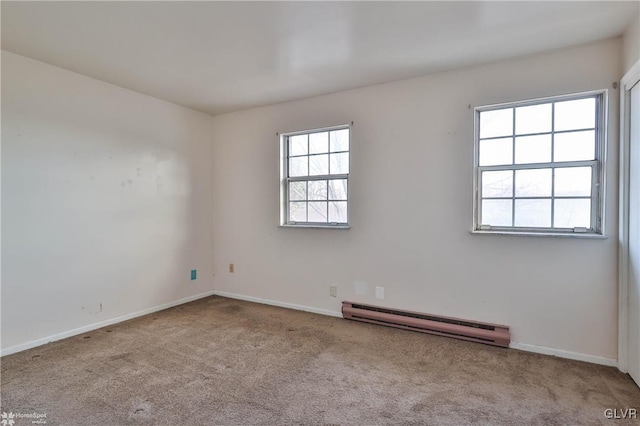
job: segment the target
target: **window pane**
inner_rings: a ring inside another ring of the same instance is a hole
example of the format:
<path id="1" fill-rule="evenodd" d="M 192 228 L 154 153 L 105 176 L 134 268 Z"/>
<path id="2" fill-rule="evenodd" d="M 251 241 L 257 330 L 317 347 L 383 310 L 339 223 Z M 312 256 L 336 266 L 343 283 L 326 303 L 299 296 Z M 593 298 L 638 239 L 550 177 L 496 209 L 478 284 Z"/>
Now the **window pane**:
<path id="1" fill-rule="evenodd" d="M 508 108 L 504 109 L 480 112 L 480 138 L 504 136 L 512 135 L 513 131 L 513 108 Z"/>
<path id="2" fill-rule="evenodd" d="M 343 130 L 330 131 L 330 152 L 343 151 L 349 151 L 349 129 L 341 129 Z"/>
<path id="3" fill-rule="evenodd" d="M 329 181 L 329 199 L 334 200 L 347 200 L 347 179 L 335 179 Z"/>
<path id="4" fill-rule="evenodd" d="M 305 157 L 294 157 L 289 159 L 289 176 L 293 177 L 300 176 L 308 176 L 308 157 L 304 156 Z"/>
<path id="5" fill-rule="evenodd" d="M 558 102 L 555 105 L 555 131 L 572 130 L 578 129 L 595 128 L 596 105 L 595 98 L 582 99 L 572 101 Z"/>
<path id="6" fill-rule="evenodd" d="M 517 199 L 515 202 L 515 210 L 514 225 L 524 227 L 551 227 L 551 199 Z"/>
<path id="7" fill-rule="evenodd" d="M 591 160 L 595 159 L 595 131 L 584 131 L 582 132 L 573 132 L 556 134 L 554 141 L 554 161 L 558 162 L 567 161 L 574 161 Z"/>
<path id="8" fill-rule="evenodd" d="M 512 200 L 482 200 L 481 225 L 501 226 L 512 226 Z"/>
<path id="9" fill-rule="evenodd" d="M 334 154 L 330 154 L 330 174 L 345 174 L 349 173 L 349 152 Z"/>
<path id="10" fill-rule="evenodd" d="M 309 200 L 327 200 L 327 181 L 321 180 L 323 181 L 308 181 Z"/>
<path id="11" fill-rule="evenodd" d="M 295 222 L 307 222 L 307 202 L 289 202 L 289 220 Z"/>
<path id="12" fill-rule="evenodd" d="M 327 222 L 327 202 L 309 202 L 308 211 L 308 222 Z"/>
<path id="13" fill-rule="evenodd" d="M 308 149 L 307 140 L 308 136 L 306 135 L 301 135 L 293 136 L 289 137 L 289 156 L 301 155 L 305 155 L 308 153 Z"/>
<path id="14" fill-rule="evenodd" d="M 286 162 L 287 197 L 286 206 L 289 222 L 297 224 L 312 223 L 327 224 L 329 215 L 333 216 L 331 222 L 347 223 L 348 195 L 348 181 L 350 154 L 350 128 L 343 128 L 334 130 L 310 131 L 305 134 L 286 136 L 283 140 L 286 150 Z M 333 175 L 333 179 L 329 178 L 329 174 Z"/>
<path id="15" fill-rule="evenodd" d="M 491 171 L 482 173 L 482 197 L 512 197 L 513 189 L 513 171 Z"/>
<path id="16" fill-rule="evenodd" d="M 549 168 L 545 169 L 517 170 L 515 178 L 515 197 L 542 197 L 551 195 L 552 170 Z"/>
<path id="17" fill-rule="evenodd" d="M 347 223 L 347 202 L 329 202 L 329 215 L 328 222 Z"/>
<path id="18" fill-rule="evenodd" d="M 516 134 L 524 134 L 550 132 L 552 129 L 552 103 L 542 104 L 516 108 Z"/>
<path id="19" fill-rule="evenodd" d="M 309 175 L 324 175 L 328 174 L 328 155 L 314 155 L 309 157 L 309 165 L 310 171 Z"/>
<path id="20" fill-rule="evenodd" d="M 570 168 L 559 168 L 555 169 L 555 182 L 554 180 L 555 189 L 554 196 L 591 196 L 592 172 L 591 167 L 572 167 Z"/>
<path id="21" fill-rule="evenodd" d="M 482 166 L 499 165 L 512 164 L 513 158 L 513 153 L 512 138 L 502 138 L 498 139 L 482 140 L 481 139 L 479 147 L 479 165 Z"/>
<path id="22" fill-rule="evenodd" d="M 556 199 L 554 206 L 554 227 L 559 228 L 565 228 L 584 227 L 588 229 L 591 228 L 590 220 L 591 206 L 591 199 Z"/>
<path id="23" fill-rule="evenodd" d="M 515 164 L 536 163 L 542 163 L 551 162 L 551 134 L 546 135 L 542 135 L 519 137 L 515 137 Z"/>
<path id="24" fill-rule="evenodd" d="M 289 182 L 289 200 L 306 200 L 306 188 L 307 182 Z"/>
<path id="25" fill-rule="evenodd" d="M 309 154 L 320 153 L 324 153 L 328 152 L 328 132 L 322 132 L 320 133 L 313 133 L 309 135 Z"/>

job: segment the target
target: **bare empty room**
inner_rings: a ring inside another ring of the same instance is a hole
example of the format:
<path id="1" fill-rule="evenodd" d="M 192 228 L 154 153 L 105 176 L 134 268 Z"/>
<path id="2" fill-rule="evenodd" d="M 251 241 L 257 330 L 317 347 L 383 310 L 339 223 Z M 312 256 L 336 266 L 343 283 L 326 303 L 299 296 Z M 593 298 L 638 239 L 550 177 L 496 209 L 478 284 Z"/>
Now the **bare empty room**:
<path id="1" fill-rule="evenodd" d="M 640 425 L 640 17 L 639 1 L 256 2 L 174 1 L 1 1 L 1 152 L 0 425 L 399 425 Z"/>

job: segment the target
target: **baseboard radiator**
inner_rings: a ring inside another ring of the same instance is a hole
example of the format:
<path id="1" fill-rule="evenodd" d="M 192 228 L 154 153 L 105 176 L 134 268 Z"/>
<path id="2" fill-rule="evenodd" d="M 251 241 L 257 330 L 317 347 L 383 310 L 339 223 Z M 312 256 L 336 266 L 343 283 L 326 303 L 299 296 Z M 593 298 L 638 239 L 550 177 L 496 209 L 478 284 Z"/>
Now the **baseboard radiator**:
<path id="1" fill-rule="evenodd" d="M 343 318 L 359 321 L 410 330 L 492 345 L 503 347 L 508 347 L 510 342 L 510 332 L 508 326 L 478 322 L 434 315 L 413 312 L 344 301 L 342 307 Z"/>

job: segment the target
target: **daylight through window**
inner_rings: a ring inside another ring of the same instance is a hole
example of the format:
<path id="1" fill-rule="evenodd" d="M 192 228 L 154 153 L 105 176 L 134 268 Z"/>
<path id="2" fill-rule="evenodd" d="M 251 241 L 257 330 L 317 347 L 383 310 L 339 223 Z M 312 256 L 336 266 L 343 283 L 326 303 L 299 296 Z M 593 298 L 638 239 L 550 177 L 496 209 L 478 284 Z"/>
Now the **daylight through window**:
<path id="1" fill-rule="evenodd" d="M 344 227 L 348 225 L 348 188 L 350 152 L 350 128 L 345 126 L 281 135 L 282 153 L 282 204 L 281 225 Z"/>
<path id="2" fill-rule="evenodd" d="M 497 231 L 559 233 L 602 233 L 602 209 L 605 102 L 605 92 L 598 92 L 486 107 L 476 108 L 476 203 L 474 230 L 479 231 Z"/>

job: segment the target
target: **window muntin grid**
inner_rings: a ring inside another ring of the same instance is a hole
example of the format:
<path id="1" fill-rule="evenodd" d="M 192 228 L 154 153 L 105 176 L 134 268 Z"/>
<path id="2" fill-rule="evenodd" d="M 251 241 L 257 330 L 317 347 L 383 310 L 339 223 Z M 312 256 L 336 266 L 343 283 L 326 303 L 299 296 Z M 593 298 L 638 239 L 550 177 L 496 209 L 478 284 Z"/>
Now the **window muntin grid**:
<path id="1" fill-rule="evenodd" d="M 350 164 L 350 126 L 334 127 L 282 135 L 283 153 L 283 187 L 284 198 L 282 209 L 283 225 L 296 225 L 307 226 L 312 225 L 332 227 L 343 227 L 348 225 L 348 185 Z"/>
<path id="2" fill-rule="evenodd" d="M 476 174 L 474 231 L 503 231 L 541 233 L 602 233 L 602 210 L 604 141 L 605 100 L 606 92 L 588 93 L 486 107 L 476 108 Z"/>

